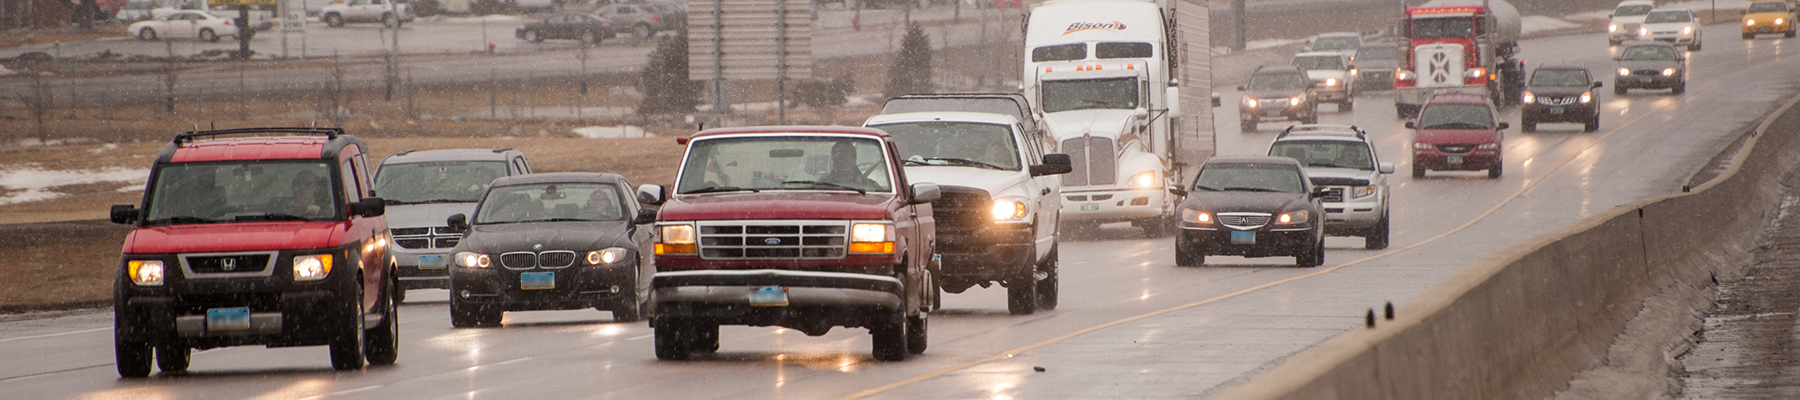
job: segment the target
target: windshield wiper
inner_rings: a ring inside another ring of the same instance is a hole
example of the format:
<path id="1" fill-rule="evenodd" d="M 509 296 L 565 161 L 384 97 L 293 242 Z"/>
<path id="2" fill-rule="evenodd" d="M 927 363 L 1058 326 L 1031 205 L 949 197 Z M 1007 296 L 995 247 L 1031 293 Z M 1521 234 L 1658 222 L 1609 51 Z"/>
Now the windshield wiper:
<path id="1" fill-rule="evenodd" d="M 460 203 L 471 203 L 479 200 L 455 199 L 437 199 L 417 201 L 408 201 L 387 199 L 383 202 L 388 205 L 399 205 L 422 204 Z"/>
<path id="2" fill-rule="evenodd" d="M 1196 185 L 1195 188 L 1197 189 L 1209 191 L 1221 191 L 1221 189 L 1202 185 Z"/>
<path id="3" fill-rule="evenodd" d="M 1277 190 L 1269 189 L 1265 188 L 1245 187 L 1227 187 L 1222 190 L 1229 191 L 1241 191 L 1264 192 L 1277 192 Z"/>
<path id="4" fill-rule="evenodd" d="M 815 186 L 822 186 L 839 189 L 856 191 L 860 194 L 865 194 L 868 192 L 864 189 L 858 188 L 833 183 L 805 180 L 793 180 L 791 181 L 784 181 L 783 184 L 807 184 Z"/>
<path id="5" fill-rule="evenodd" d="M 148 222 L 155 223 L 182 224 L 199 224 L 212 223 L 217 221 L 191 216 L 176 216 Z"/>
<path id="6" fill-rule="evenodd" d="M 306 221 L 311 219 L 306 217 L 288 214 L 274 213 L 268 213 L 260 215 L 248 215 L 238 216 L 233 219 L 236 221 L 251 221 L 256 220 L 279 221 Z"/>
<path id="7" fill-rule="evenodd" d="M 709 187 L 692 190 L 682 193 L 685 194 L 698 194 L 705 193 L 726 192 L 747 191 L 755 193 L 760 191 L 759 189 L 751 188 L 745 188 L 733 186 L 709 186 Z"/>
<path id="8" fill-rule="evenodd" d="M 996 165 L 984 162 L 961 158 L 941 157 L 929 157 L 925 160 L 932 161 L 944 161 L 956 164 L 966 165 L 998 170 L 1006 170 L 1006 168 Z"/>
<path id="9" fill-rule="evenodd" d="M 935 165 L 925 161 L 909 159 L 906 159 L 902 161 L 906 165 Z"/>

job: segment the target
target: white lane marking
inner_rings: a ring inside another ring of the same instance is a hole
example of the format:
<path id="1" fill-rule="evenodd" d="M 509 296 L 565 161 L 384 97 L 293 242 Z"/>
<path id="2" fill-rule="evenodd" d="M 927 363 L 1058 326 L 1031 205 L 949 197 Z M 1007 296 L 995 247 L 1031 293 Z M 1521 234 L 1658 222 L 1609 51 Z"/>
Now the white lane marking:
<path id="1" fill-rule="evenodd" d="M 63 336 L 104 331 L 114 329 L 110 327 L 100 328 L 66 332 L 50 334 L 31 336 L 12 338 L 0 339 L 0 343 L 15 341 L 45 338 Z"/>
<path id="2" fill-rule="evenodd" d="M 301 400 L 306 400 L 323 399 L 331 397 L 373 390 L 384 387 L 384 385 L 373 385 L 364 387 L 328 393 L 327 394 L 312 396 L 299 399 Z"/>
<path id="3" fill-rule="evenodd" d="M 650 334 L 652 335 L 645 335 L 633 337 L 625 339 L 627 341 L 633 341 L 650 338 L 654 336 L 654 334 Z"/>
<path id="4" fill-rule="evenodd" d="M 491 364 L 495 366 L 512 364 L 527 361 L 533 359 L 533 357 L 523 357 L 525 358 L 520 358 L 501 362 L 493 364 Z"/>

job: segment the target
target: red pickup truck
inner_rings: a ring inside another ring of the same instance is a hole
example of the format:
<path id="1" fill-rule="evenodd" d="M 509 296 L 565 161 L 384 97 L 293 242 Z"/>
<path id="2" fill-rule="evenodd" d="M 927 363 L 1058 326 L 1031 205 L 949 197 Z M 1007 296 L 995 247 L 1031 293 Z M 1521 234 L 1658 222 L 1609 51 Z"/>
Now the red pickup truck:
<path id="1" fill-rule="evenodd" d="M 706 130 L 677 142 L 689 146 L 673 188 L 645 184 L 639 188 L 640 201 L 661 206 L 657 215 L 653 287 L 655 350 L 659 359 L 685 359 L 695 352 L 709 353 L 719 349 L 719 325 L 781 326 L 819 337 L 835 327 L 869 328 L 875 359 L 897 361 L 926 348 L 927 312 L 936 301 L 937 284 L 932 281 L 935 255 L 934 225 L 930 203 L 940 196 L 936 184 L 908 184 L 893 140 L 882 130 L 851 127 L 778 126 Z"/>

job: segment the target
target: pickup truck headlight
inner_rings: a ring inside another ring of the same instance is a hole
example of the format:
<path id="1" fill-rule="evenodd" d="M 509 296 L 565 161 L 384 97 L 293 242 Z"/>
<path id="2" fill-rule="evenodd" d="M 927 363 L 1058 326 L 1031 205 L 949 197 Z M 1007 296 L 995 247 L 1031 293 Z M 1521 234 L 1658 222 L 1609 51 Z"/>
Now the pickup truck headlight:
<path id="1" fill-rule="evenodd" d="M 696 239 L 693 225 L 680 224 L 678 225 L 664 225 L 659 227 L 661 240 L 655 244 L 655 255 L 676 254 L 693 254 L 697 252 Z"/>
<path id="2" fill-rule="evenodd" d="M 895 250 L 894 238 L 895 234 L 892 224 L 886 223 L 857 223 L 852 226 L 851 241 L 849 249 L 849 253 L 874 254 L 892 254 Z"/>
<path id="3" fill-rule="evenodd" d="M 1415 150 L 1428 150 L 1433 149 L 1433 145 L 1426 143 L 1420 143 L 1416 142 L 1412 145 Z"/>
<path id="4" fill-rule="evenodd" d="M 1295 225 L 1307 223 L 1310 219 L 1310 212 L 1307 210 L 1297 210 L 1283 213 L 1276 217 L 1276 223 L 1279 225 Z"/>
<path id="5" fill-rule="evenodd" d="M 1134 175 L 1128 179 L 1129 184 L 1134 187 L 1141 188 L 1153 188 L 1158 186 L 1156 180 L 1156 171 L 1146 171 Z"/>
<path id="6" fill-rule="evenodd" d="M 1650 31 L 1646 28 L 1640 28 L 1638 32 L 1638 36 L 1648 36 Z"/>
<path id="7" fill-rule="evenodd" d="M 1591 92 L 1585 92 L 1580 95 L 1579 100 L 1580 103 L 1585 104 L 1590 103 L 1592 99 L 1592 96 Z"/>
<path id="8" fill-rule="evenodd" d="M 455 262 L 459 265 L 466 268 L 489 268 L 492 264 L 490 256 L 486 254 L 482 254 L 471 252 L 460 252 L 455 255 Z"/>
<path id="9" fill-rule="evenodd" d="M 1527 91 L 1523 94 L 1522 99 L 1522 103 L 1526 104 L 1535 103 L 1536 98 L 1533 93 Z"/>
<path id="10" fill-rule="evenodd" d="M 1620 76 L 1629 76 L 1631 71 L 1627 68 L 1619 68 L 1617 71 Z"/>
<path id="11" fill-rule="evenodd" d="M 1010 222 L 1024 220 L 1030 213 L 1029 203 L 1020 199 L 1006 198 L 1004 199 L 997 199 L 993 201 L 991 212 L 994 221 L 999 222 Z"/>
<path id="12" fill-rule="evenodd" d="M 626 259 L 628 253 L 626 249 L 617 247 L 614 247 L 596 251 L 591 251 L 586 254 L 586 260 L 589 265 L 611 265 L 619 263 Z"/>
<path id="13" fill-rule="evenodd" d="M 1209 213 L 1201 210 L 1193 209 L 1182 209 L 1182 220 L 1185 222 L 1201 226 L 1210 226 L 1213 222 L 1213 216 Z"/>
<path id="14" fill-rule="evenodd" d="M 331 254 L 319 254 L 313 255 L 296 256 L 293 260 L 294 281 L 312 281 L 321 280 L 328 276 L 331 270 L 333 262 Z"/>
<path id="15" fill-rule="evenodd" d="M 1666 77 L 1674 75 L 1675 71 L 1674 69 L 1670 68 L 1664 68 L 1666 69 L 1662 70 L 1661 75 Z"/>
<path id="16" fill-rule="evenodd" d="M 128 261 L 128 274 L 134 283 L 141 286 L 162 286 L 164 282 L 165 271 L 163 261 L 157 260 L 146 260 L 142 261 Z"/>
<path id="17" fill-rule="evenodd" d="M 1350 196 L 1352 198 L 1362 198 L 1372 196 L 1376 191 L 1376 186 L 1368 185 L 1370 186 L 1353 186 L 1349 188 Z"/>
<path id="18" fill-rule="evenodd" d="M 1336 78 L 1327 78 L 1321 82 L 1323 86 L 1329 87 L 1333 87 L 1337 86 L 1339 82 Z"/>

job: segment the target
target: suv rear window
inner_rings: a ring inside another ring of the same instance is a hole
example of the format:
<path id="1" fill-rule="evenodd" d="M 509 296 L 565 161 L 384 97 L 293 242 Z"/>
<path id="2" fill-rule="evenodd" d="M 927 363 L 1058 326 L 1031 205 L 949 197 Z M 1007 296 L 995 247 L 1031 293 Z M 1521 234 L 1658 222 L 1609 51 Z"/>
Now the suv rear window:
<path id="1" fill-rule="evenodd" d="M 1272 145 L 1268 155 L 1295 159 L 1303 165 L 1310 167 L 1345 168 L 1364 170 L 1375 170 L 1368 146 L 1364 143 L 1345 141 L 1307 141 L 1291 140 L 1277 142 Z"/>
<path id="2" fill-rule="evenodd" d="M 333 220 L 338 214 L 335 198 L 339 198 L 328 164 L 321 162 L 258 162 L 240 162 L 168 165 L 159 169 L 151 193 L 146 220 L 146 225 L 271 220 Z"/>
<path id="3" fill-rule="evenodd" d="M 1421 113 L 1418 126 L 1422 129 L 1491 129 L 1494 125 L 1491 111 L 1484 105 L 1474 104 L 1444 103 L 1428 105 Z"/>

